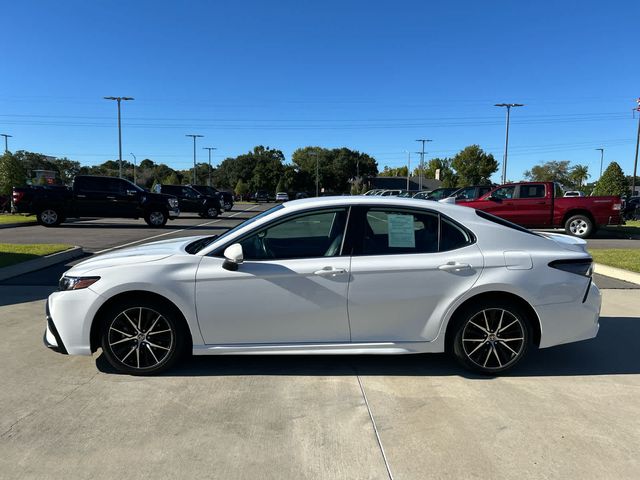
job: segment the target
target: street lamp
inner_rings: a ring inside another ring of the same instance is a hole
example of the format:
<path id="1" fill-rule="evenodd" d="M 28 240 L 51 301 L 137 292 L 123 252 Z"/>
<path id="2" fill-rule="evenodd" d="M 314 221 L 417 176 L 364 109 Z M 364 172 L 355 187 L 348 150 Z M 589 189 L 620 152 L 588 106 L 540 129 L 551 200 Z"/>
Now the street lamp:
<path id="1" fill-rule="evenodd" d="M 600 170 L 599 180 L 598 178 L 599 181 L 602 176 L 603 164 L 604 148 L 597 148 L 594 150 L 602 152 L 601 153 L 601 157 Z"/>
<path id="2" fill-rule="evenodd" d="M 129 101 L 135 99 L 132 97 L 116 97 L 110 96 L 112 97 L 103 97 L 104 99 L 117 101 L 118 123 L 118 133 L 119 155 L 119 177 L 122 178 L 122 148 L 121 125 L 121 101 Z"/>
<path id="3" fill-rule="evenodd" d="M 211 176 L 212 172 L 211 161 L 211 152 L 212 150 L 216 150 L 218 148 L 212 147 L 203 147 L 203 149 L 208 150 L 209 156 L 208 161 L 209 159 L 209 169 L 208 182 L 208 186 L 211 187 L 212 185 Z"/>
<path id="4" fill-rule="evenodd" d="M 134 167 L 133 170 L 133 183 L 136 184 L 136 166 L 137 160 L 136 156 L 132 153 L 129 154 L 134 158 L 134 164 L 133 162 Z"/>
<path id="5" fill-rule="evenodd" d="M 203 137 L 203 135 L 193 134 L 186 134 L 185 136 L 194 138 L 193 139 L 193 185 L 197 184 L 196 175 L 196 138 L 201 137 Z"/>
<path id="6" fill-rule="evenodd" d="M 521 107 L 525 104 L 507 103 L 503 103 L 499 104 L 495 104 L 495 106 L 500 107 L 506 107 L 507 111 L 506 118 L 506 130 L 505 151 L 503 161 L 502 184 L 506 183 L 506 171 L 507 167 L 508 147 L 509 130 L 510 118 L 510 109 L 513 107 Z"/>
<path id="7" fill-rule="evenodd" d="M 12 135 L 4 134 L 0 134 L 0 136 L 3 136 L 5 140 L 5 152 L 8 152 L 8 138 L 12 137 Z"/>

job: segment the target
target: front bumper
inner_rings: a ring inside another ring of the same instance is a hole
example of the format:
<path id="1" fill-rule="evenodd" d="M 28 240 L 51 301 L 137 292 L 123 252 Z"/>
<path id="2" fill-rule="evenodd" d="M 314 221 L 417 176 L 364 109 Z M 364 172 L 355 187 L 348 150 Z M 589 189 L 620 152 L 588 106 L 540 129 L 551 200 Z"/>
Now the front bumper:
<path id="1" fill-rule="evenodd" d="M 180 212 L 179 208 L 175 208 L 177 209 L 169 210 L 169 219 L 172 220 L 176 219 L 180 216 Z"/>
<path id="2" fill-rule="evenodd" d="M 52 350 L 62 354 L 68 354 L 68 353 L 51 317 L 50 312 L 49 305 L 49 301 L 47 300 L 45 309 L 46 321 L 46 326 L 43 338 L 43 342 L 45 346 Z"/>

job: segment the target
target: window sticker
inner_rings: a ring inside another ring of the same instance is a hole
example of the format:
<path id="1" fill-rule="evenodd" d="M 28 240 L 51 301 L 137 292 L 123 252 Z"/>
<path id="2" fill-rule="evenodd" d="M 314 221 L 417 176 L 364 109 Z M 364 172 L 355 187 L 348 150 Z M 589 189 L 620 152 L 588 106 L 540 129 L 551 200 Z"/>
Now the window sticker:
<path id="1" fill-rule="evenodd" d="M 395 248 L 415 248 L 414 221 L 413 215 L 388 214 L 387 218 L 388 222 L 388 246 Z"/>

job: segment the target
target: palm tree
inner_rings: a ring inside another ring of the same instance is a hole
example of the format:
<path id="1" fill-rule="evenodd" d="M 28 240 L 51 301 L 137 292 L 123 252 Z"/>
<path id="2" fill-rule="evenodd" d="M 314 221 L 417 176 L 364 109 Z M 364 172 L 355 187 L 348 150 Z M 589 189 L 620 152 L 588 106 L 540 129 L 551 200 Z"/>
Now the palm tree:
<path id="1" fill-rule="evenodd" d="M 581 165 L 579 164 L 574 166 L 571 170 L 570 174 L 570 178 L 578 188 L 582 187 L 583 185 L 590 176 L 588 172 L 588 165 Z"/>

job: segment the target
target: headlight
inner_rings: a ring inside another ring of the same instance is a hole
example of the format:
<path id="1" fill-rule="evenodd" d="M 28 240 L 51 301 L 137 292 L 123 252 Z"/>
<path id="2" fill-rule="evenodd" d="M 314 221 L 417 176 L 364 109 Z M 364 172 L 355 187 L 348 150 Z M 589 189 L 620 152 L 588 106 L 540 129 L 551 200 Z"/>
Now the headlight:
<path id="1" fill-rule="evenodd" d="M 171 198 L 167 200 L 169 204 L 172 208 L 177 208 L 178 206 L 178 200 L 175 198 Z"/>
<path id="2" fill-rule="evenodd" d="M 83 289 L 88 287 L 100 279 L 101 278 L 96 276 L 92 277 L 76 277 L 62 276 L 59 282 L 59 291 L 74 290 Z"/>

